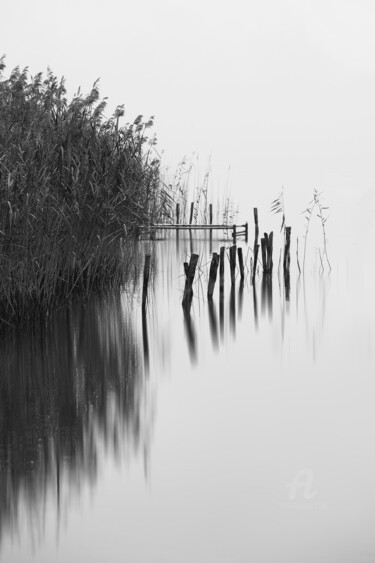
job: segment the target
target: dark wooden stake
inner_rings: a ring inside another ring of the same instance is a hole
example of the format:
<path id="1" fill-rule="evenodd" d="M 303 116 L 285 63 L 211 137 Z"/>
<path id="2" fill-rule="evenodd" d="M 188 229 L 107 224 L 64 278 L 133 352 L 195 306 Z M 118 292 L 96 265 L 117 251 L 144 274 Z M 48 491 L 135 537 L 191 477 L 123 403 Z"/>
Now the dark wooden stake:
<path id="1" fill-rule="evenodd" d="M 148 286 L 150 271 L 151 255 L 148 253 L 145 257 L 144 271 L 143 278 L 143 282 L 142 303 L 142 308 L 145 308 L 147 299 L 147 294 Z"/>
<path id="2" fill-rule="evenodd" d="M 237 250 L 236 245 L 234 245 L 229 249 L 230 255 L 230 262 L 231 280 L 231 284 L 234 285 L 235 283 L 235 276 L 236 260 L 236 256 Z"/>
<path id="3" fill-rule="evenodd" d="M 179 224 L 180 214 L 180 205 L 178 202 L 176 205 L 176 224 Z"/>
<path id="4" fill-rule="evenodd" d="M 212 300 L 213 296 L 213 293 L 217 277 L 217 271 L 219 264 L 219 256 L 217 253 L 213 253 L 212 258 L 209 275 L 208 291 L 207 294 L 209 300 Z"/>
<path id="5" fill-rule="evenodd" d="M 243 253 L 242 248 L 238 248 L 238 256 L 240 272 L 240 277 L 241 281 L 243 281 L 245 276 L 244 273 L 244 268 Z"/>
<path id="6" fill-rule="evenodd" d="M 290 245 L 291 231 L 291 227 L 286 227 L 285 232 L 285 239 L 284 258 L 283 265 L 284 275 L 287 271 L 289 274 L 290 268 Z"/>
<path id="7" fill-rule="evenodd" d="M 186 275 L 185 286 L 183 298 L 182 303 L 183 307 L 189 311 L 191 306 L 193 295 L 193 291 L 192 287 L 194 279 L 196 267 L 199 259 L 199 255 L 195 254 L 191 254 L 189 265 L 187 267 L 187 263 L 184 264 L 184 267 Z"/>
<path id="8" fill-rule="evenodd" d="M 220 296 L 224 296 L 224 286 L 225 258 L 225 247 L 221 247 L 220 250 L 220 271 L 219 269 L 220 277 Z"/>
<path id="9" fill-rule="evenodd" d="M 273 252 L 273 232 L 269 233 L 271 234 L 264 233 L 264 238 L 261 239 L 262 258 L 263 266 L 263 274 L 272 274 L 273 266 L 272 254 Z"/>
<path id="10" fill-rule="evenodd" d="M 254 250 L 254 258 L 253 267 L 252 278 L 252 282 L 253 284 L 255 279 L 256 273 L 256 266 L 258 258 L 260 244 L 256 244 Z"/>
<path id="11" fill-rule="evenodd" d="M 237 229 L 236 225 L 233 225 L 233 230 L 232 234 L 233 242 L 234 246 L 236 244 L 237 234 Z"/>
<path id="12" fill-rule="evenodd" d="M 213 221 L 213 213 L 212 204 L 209 204 L 209 224 L 212 225 Z M 209 233 L 210 251 L 211 253 L 212 251 L 212 228 Z"/>
<path id="13" fill-rule="evenodd" d="M 194 202 L 191 202 L 190 214 L 190 218 L 189 223 L 191 225 L 193 220 L 194 204 Z"/>

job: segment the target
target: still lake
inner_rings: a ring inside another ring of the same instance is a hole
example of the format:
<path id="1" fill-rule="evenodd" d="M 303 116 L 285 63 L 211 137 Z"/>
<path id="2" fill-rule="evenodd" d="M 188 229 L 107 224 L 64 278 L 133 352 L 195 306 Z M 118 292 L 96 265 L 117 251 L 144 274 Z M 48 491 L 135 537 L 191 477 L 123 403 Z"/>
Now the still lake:
<path id="1" fill-rule="evenodd" d="M 298 276 L 293 262 L 289 291 L 275 268 L 271 284 L 263 282 L 259 274 L 253 287 L 249 280 L 250 249 L 241 241 L 247 265 L 245 282 L 231 290 L 228 260 L 224 301 L 220 307 L 217 286 L 210 306 L 206 297 L 211 245 L 203 236 L 170 235 L 163 240 L 139 242 L 139 264 L 147 251 L 152 253 L 152 276 L 146 317 L 141 317 L 141 270 L 121 293 L 106 295 L 58 312 L 48 326 L 0 343 L 0 560 L 6 562 L 137 562 L 141 563 L 284 562 L 344 563 L 375 561 L 375 368 L 374 292 L 364 264 L 342 256 L 333 261 L 332 272 L 320 272 L 318 259 L 310 263 L 304 276 Z M 200 255 L 190 318 L 183 315 L 181 304 L 184 283 L 183 264 L 192 250 Z M 231 242 L 214 239 L 213 251 Z"/>

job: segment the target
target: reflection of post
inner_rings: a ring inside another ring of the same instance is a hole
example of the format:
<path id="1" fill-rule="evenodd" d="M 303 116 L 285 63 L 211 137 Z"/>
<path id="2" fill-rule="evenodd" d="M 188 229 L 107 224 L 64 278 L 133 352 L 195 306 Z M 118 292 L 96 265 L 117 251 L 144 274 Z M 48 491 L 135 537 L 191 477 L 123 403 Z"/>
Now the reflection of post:
<path id="1" fill-rule="evenodd" d="M 244 280 L 241 280 L 240 282 L 238 295 L 239 299 L 238 315 L 240 319 L 242 315 L 243 303 L 243 298 L 244 284 Z"/>
<path id="2" fill-rule="evenodd" d="M 254 311 L 255 327 L 258 328 L 258 306 L 257 302 L 256 285 L 257 284 L 253 283 L 253 305 Z"/>
<path id="3" fill-rule="evenodd" d="M 264 314 L 267 310 L 271 319 L 272 317 L 273 308 L 272 285 L 272 276 L 268 274 L 263 274 L 262 278 L 261 287 L 261 304 L 262 314 Z"/>
<path id="4" fill-rule="evenodd" d="M 235 302 L 235 289 L 233 285 L 231 286 L 230 297 L 230 326 L 233 334 L 235 334 L 236 323 Z"/>
<path id="5" fill-rule="evenodd" d="M 286 301 L 290 302 L 290 275 L 289 270 L 286 270 L 284 273 L 284 281 L 285 297 Z"/>
<path id="6" fill-rule="evenodd" d="M 145 257 L 145 261 L 143 278 L 143 282 L 142 303 L 142 308 L 145 308 L 146 304 L 147 296 L 148 284 L 149 280 L 150 268 L 151 255 L 147 254 Z"/>
<path id="7" fill-rule="evenodd" d="M 183 308 L 184 316 L 186 333 L 188 344 L 189 352 L 191 360 L 195 363 L 197 359 L 196 338 L 195 332 L 191 318 L 190 310 L 185 307 Z"/>
<path id="8" fill-rule="evenodd" d="M 267 296 L 268 304 L 269 318 L 272 319 L 273 313 L 273 295 L 272 276 L 268 274 L 267 279 Z"/>
<path id="9" fill-rule="evenodd" d="M 199 255 L 193 253 L 190 258 L 189 266 L 186 262 L 184 265 L 186 276 L 184 294 L 182 302 L 183 307 L 190 311 L 193 295 L 193 291 L 192 287 Z"/>
<path id="10" fill-rule="evenodd" d="M 223 340 L 224 334 L 224 293 L 220 291 L 219 308 L 220 330 L 220 335 L 222 340 Z"/>
<path id="11" fill-rule="evenodd" d="M 211 336 L 214 348 L 217 349 L 218 347 L 218 332 L 217 319 L 215 307 L 213 300 L 208 301 L 209 323 L 211 335 Z"/>
<path id="12" fill-rule="evenodd" d="M 190 254 L 193 254 L 194 253 L 193 244 L 193 240 L 192 231 L 190 228 L 189 232 L 190 246 Z"/>
<path id="13" fill-rule="evenodd" d="M 212 258 L 209 275 L 208 291 L 207 295 L 209 300 L 212 300 L 213 293 L 217 277 L 217 271 L 219 263 L 219 257 L 217 253 L 213 253 Z"/>
<path id="14" fill-rule="evenodd" d="M 144 360 L 144 364 L 146 373 L 148 373 L 149 369 L 149 346 L 148 337 L 147 322 L 146 311 L 144 307 L 142 310 L 142 328 L 143 344 Z"/>

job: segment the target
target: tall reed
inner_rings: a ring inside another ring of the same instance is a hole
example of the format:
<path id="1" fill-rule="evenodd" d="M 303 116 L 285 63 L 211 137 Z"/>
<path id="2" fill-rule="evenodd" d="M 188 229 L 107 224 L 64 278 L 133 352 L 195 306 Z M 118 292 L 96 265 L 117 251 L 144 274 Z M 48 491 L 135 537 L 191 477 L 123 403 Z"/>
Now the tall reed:
<path id="1" fill-rule="evenodd" d="M 156 139 L 148 136 L 154 119 L 144 120 L 140 114 L 134 122 L 120 127 L 119 122 L 125 111 L 120 105 L 109 119 L 104 119 L 105 99 L 101 101 L 97 81 L 88 95 L 77 94 L 68 102 L 64 81 L 59 79 L 49 70 L 45 78 L 41 73 L 29 78 L 27 68 L 21 71 L 17 66 L 5 79 L 5 60 L 3 56 L 0 60 L 0 326 L 16 325 L 37 313 L 45 313 L 78 291 L 85 292 L 111 284 L 121 283 L 131 259 L 131 250 L 127 249 L 125 242 L 146 219 L 156 220 L 171 207 L 168 191 L 160 180 L 160 163 L 154 150 Z"/>

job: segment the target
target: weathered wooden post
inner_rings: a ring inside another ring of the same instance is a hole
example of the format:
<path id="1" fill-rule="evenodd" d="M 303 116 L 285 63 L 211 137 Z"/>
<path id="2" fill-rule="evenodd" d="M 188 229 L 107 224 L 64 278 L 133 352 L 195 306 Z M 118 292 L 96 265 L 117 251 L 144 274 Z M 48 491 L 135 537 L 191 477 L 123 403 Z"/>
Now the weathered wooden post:
<path id="1" fill-rule="evenodd" d="M 273 251 L 273 232 L 271 231 L 267 238 L 267 269 L 268 273 L 272 274 L 273 268 L 273 261 L 272 257 Z"/>
<path id="2" fill-rule="evenodd" d="M 291 231 L 291 227 L 286 227 L 285 232 L 285 239 L 284 258 L 283 265 L 284 275 L 287 271 L 289 274 L 290 268 L 290 245 Z"/>
<path id="3" fill-rule="evenodd" d="M 209 204 L 209 224 L 212 225 L 213 219 L 213 215 L 212 204 Z M 210 229 L 209 234 L 209 240 L 210 248 L 210 252 L 212 252 L 212 229 Z"/>
<path id="4" fill-rule="evenodd" d="M 193 295 L 193 291 L 192 287 L 194 279 L 196 267 L 200 256 L 196 254 L 192 254 L 190 258 L 189 266 L 185 261 L 184 268 L 186 276 L 184 293 L 182 302 L 182 306 L 189 311 L 191 306 Z"/>
<path id="5" fill-rule="evenodd" d="M 261 238 L 261 247 L 262 259 L 263 269 L 263 273 L 266 273 L 267 269 L 267 255 L 266 244 L 266 240 L 265 238 Z"/>
<path id="6" fill-rule="evenodd" d="M 208 291 L 207 294 L 209 300 L 212 300 L 213 294 L 214 289 L 217 277 L 217 271 L 219 264 L 219 256 L 217 253 L 213 253 L 212 258 L 209 275 Z"/>
<path id="7" fill-rule="evenodd" d="M 179 225 L 180 217 L 180 205 L 178 202 L 176 205 L 176 224 Z M 179 229 L 176 229 L 176 236 L 177 242 L 178 244 L 179 236 Z"/>
<path id="8" fill-rule="evenodd" d="M 248 222 L 246 222 L 245 225 L 245 241 L 247 244 L 248 240 Z"/>
<path id="9" fill-rule="evenodd" d="M 258 239 L 259 235 L 258 212 L 258 208 L 253 208 L 254 217 L 255 229 L 255 234 L 253 250 L 254 257 L 253 266 L 252 279 L 252 283 L 254 283 L 256 272 L 257 264 L 259 249 Z"/>
<path id="10" fill-rule="evenodd" d="M 233 242 L 234 246 L 236 243 L 237 233 L 237 229 L 236 225 L 233 225 L 233 229 L 232 234 Z"/>
<path id="11" fill-rule="evenodd" d="M 220 250 L 220 267 L 219 271 L 220 277 L 220 299 L 224 294 L 224 279 L 225 267 L 224 269 L 225 263 L 225 247 L 221 247 Z"/>
<path id="12" fill-rule="evenodd" d="M 271 234 L 264 233 L 264 238 L 261 239 L 262 258 L 263 266 L 263 274 L 272 274 L 273 266 L 272 256 L 273 250 L 273 232 L 269 233 Z"/>
<path id="13" fill-rule="evenodd" d="M 243 281 L 245 276 L 244 275 L 244 270 L 243 253 L 242 248 L 238 248 L 238 254 L 240 273 L 240 277 L 241 281 Z"/>
<path id="14" fill-rule="evenodd" d="M 146 305 L 147 297 L 148 284 L 149 280 L 150 270 L 151 255 L 147 254 L 145 257 L 144 271 L 143 276 L 143 282 L 142 303 L 142 309 L 144 309 Z"/>
<path id="15" fill-rule="evenodd" d="M 191 202 L 190 213 L 189 225 L 192 225 L 193 218 L 194 206 L 194 202 Z"/>
<path id="16" fill-rule="evenodd" d="M 258 209 L 256 208 L 253 209 L 254 216 L 255 228 L 255 233 L 254 246 L 253 250 L 255 255 L 255 248 L 258 243 L 259 232 L 258 217 Z M 253 265 L 256 267 L 256 264 Z"/>
<path id="17" fill-rule="evenodd" d="M 231 280 L 231 284 L 234 285 L 235 283 L 235 276 L 236 260 L 236 256 L 237 250 L 236 245 L 234 245 L 229 249 L 230 255 L 230 262 Z"/>

